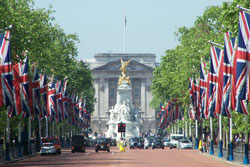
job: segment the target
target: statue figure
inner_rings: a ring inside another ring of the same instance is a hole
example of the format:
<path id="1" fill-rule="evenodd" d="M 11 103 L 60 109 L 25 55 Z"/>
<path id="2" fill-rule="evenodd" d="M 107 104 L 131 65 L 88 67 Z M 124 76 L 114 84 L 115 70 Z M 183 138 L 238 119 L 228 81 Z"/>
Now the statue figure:
<path id="1" fill-rule="evenodd" d="M 126 76 L 126 69 L 128 65 L 131 61 L 132 60 L 125 61 L 125 63 L 121 57 L 121 65 L 120 70 L 122 71 L 122 75 L 119 77 L 119 81 L 118 84 L 121 85 L 123 81 L 125 81 L 129 84 L 128 85 L 130 84 L 130 80 L 129 76 Z"/>
<path id="2" fill-rule="evenodd" d="M 132 60 L 129 60 L 125 62 L 124 62 L 122 58 L 121 59 L 121 65 L 120 70 L 122 71 L 122 75 L 126 75 L 126 68 L 131 61 Z"/>

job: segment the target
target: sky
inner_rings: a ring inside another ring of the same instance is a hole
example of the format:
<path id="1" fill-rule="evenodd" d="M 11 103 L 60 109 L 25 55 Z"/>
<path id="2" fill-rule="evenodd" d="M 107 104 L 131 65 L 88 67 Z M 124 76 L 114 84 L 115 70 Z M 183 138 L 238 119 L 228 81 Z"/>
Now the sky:
<path id="1" fill-rule="evenodd" d="M 96 53 L 124 53 L 124 32 L 125 12 L 127 21 L 126 28 L 126 53 L 152 53 L 156 55 L 157 62 L 160 62 L 160 57 L 164 55 L 166 50 L 175 48 L 178 44 L 178 43 L 174 34 L 177 30 L 177 28 L 184 26 L 189 27 L 193 26 L 194 22 L 198 16 L 202 16 L 203 13 L 207 6 L 220 5 L 225 1 L 230 1 L 228 0 L 34 0 L 36 8 L 44 8 L 48 9 L 50 4 L 55 12 L 53 15 L 55 19 L 54 23 L 59 24 L 67 34 L 75 33 L 79 36 L 80 42 L 77 46 L 78 50 L 78 59 L 93 59 Z"/>

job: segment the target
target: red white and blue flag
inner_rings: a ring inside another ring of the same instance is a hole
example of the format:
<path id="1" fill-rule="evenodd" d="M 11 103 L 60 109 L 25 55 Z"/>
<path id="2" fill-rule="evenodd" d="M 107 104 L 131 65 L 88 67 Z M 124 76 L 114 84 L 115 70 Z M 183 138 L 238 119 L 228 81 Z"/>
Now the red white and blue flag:
<path id="1" fill-rule="evenodd" d="M 34 120 L 35 116 L 40 116 L 41 111 L 40 96 L 40 76 L 38 72 L 38 70 L 34 65 L 33 67 L 33 75 L 32 80 L 29 81 L 29 95 L 30 99 L 29 97 L 30 105 L 30 112 L 31 110 L 30 117 L 31 115 Z"/>
<path id="2" fill-rule="evenodd" d="M 210 51 L 210 56 L 211 54 L 210 61 L 210 70 L 208 78 L 209 85 L 208 102 L 208 106 L 207 115 L 209 115 L 211 117 L 216 117 L 217 119 L 217 115 L 215 111 L 216 109 L 216 101 L 220 100 L 218 98 L 217 100 L 218 90 L 218 82 L 220 82 L 219 78 L 218 80 L 219 74 L 219 70 L 221 66 L 223 59 L 222 60 L 223 55 L 223 51 L 219 48 L 212 45 Z"/>
<path id="3" fill-rule="evenodd" d="M 207 111 L 206 113 L 207 106 L 206 108 L 207 104 L 207 97 L 208 83 L 207 78 L 208 80 L 208 75 L 206 71 L 206 65 L 204 61 L 202 61 L 202 63 L 200 65 L 200 95 L 199 106 L 202 117 L 203 118 L 204 118 L 208 119 L 208 115 L 206 115 Z"/>
<path id="4" fill-rule="evenodd" d="M 69 104 L 68 99 L 67 86 L 67 82 L 68 82 L 66 78 L 64 81 L 64 84 L 62 92 L 62 101 L 63 111 L 64 119 L 68 119 L 69 115 Z"/>
<path id="5" fill-rule="evenodd" d="M 22 61 L 18 63 L 13 66 L 13 72 L 14 78 L 13 83 L 15 94 L 15 109 L 17 112 L 17 114 L 21 114 L 22 116 L 22 118 L 24 118 L 28 117 L 30 112 L 29 103 L 29 85 L 28 66 L 28 58 L 26 55 L 26 58 Z"/>
<path id="6" fill-rule="evenodd" d="M 57 117 L 55 118 L 58 118 L 57 121 L 60 122 L 64 120 L 63 108 L 62 103 L 62 89 L 61 82 L 59 79 L 56 84 L 56 109 Z"/>
<path id="7" fill-rule="evenodd" d="M 48 97 L 48 88 L 47 79 L 46 72 L 43 76 L 41 73 L 40 80 L 40 86 L 41 102 L 41 115 L 40 119 L 44 119 L 46 115 L 47 117 L 48 115 L 47 105 Z"/>
<path id="8" fill-rule="evenodd" d="M 10 117 L 14 115 L 13 113 L 14 109 L 14 104 L 13 85 L 13 77 L 11 61 L 10 44 L 10 31 L 6 31 L 5 34 L 0 34 L 0 58 L 0 102 L 0 107 L 5 106 L 7 107 L 8 112 L 8 116 Z"/>
<path id="9" fill-rule="evenodd" d="M 222 111 L 222 115 L 231 118 L 231 97 L 233 78 L 232 78 L 233 76 L 234 60 L 236 56 L 235 56 L 237 44 L 236 43 L 236 38 L 231 38 L 229 32 L 226 32 L 224 36 L 224 53 L 223 80 L 223 100 Z"/>
<path id="10" fill-rule="evenodd" d="M 243 11 L 240 11 L 239 16 L 239 29 L 238 40 L 237 59 L 236 80 L 236 98 L 237 104 L 236 108 L 238 112 L 243 113 L 246 115 L 248 114 L 248 109 L 247 107 L 249 99 L 250 94 L 249 93 L 249 71 L 250 51 L 250 45 L 249 47 L 250 39 L 250 14 Z"/>
<path id="11" fill-rule="evenodd" d="M 47 112 L 48 110 L 47 117 L 51 118 L 50 119 L 50 121 L 55 121 L 56 119 L 56 87 L 54 82 L 54 78 L 53 75 L 50 79 L 50 81 L 48 85 L 48 94 L 47 99 L 48 97 L 47 102 Z"/>

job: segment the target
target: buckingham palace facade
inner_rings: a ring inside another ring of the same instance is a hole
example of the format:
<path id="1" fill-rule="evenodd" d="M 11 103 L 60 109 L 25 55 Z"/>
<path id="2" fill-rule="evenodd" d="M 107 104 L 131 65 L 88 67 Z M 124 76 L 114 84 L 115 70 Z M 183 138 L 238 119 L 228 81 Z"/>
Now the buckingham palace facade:
<path id="1" fill-rule="evenodd" d="M 121 63 L 120 59 L 127 60 L 132 60 L 127 67 L 127 72 L 126 74 L 130 76 L 132 92 L 132 101 L 134 106 L 140 109 L 142 113 L 141 115 L 143 122 L 142 131 L 147 131 L 151 130 L 152 132 L 156 131 L 157 124 L 155 111 L 150 106 L 150 102 L 152 98 L 151 91 L 151 84 L 153 77 L 153 71 L 157 64 L 155 60 L 156 58 L 155 54 L 148 54 L 138 53 L 134 54 L 110 53 L 99 53 L 101 54 L 96 54 L 92 60 L 87 60 L 87 62 L 90 66 L 92 73 L 94 81 L 94 85 L 96 102 L 92 118 L 91 125 L 93 132 L 107 132 L 107 123 L 109 119 L 107 112 L 110 108 L 116 104 L 116 100 L 119 76 L 121 75 L 120 67 Z"/>

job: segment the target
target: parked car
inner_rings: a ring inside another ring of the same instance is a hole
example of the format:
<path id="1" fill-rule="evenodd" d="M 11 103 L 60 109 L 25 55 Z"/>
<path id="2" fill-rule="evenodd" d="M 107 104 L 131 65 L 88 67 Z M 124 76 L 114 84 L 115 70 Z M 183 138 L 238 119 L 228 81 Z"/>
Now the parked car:
<path id="1" fill-rule="evenodd" d="M 41 145 L 41 149 L 40 150 L 41 156 L 47 154 L 52 154 L 56 155 L 56 149 L 54 145 L 54 143 L 50 142 L 46 143 L 44 143 Z"/>
<path id="2" fill-rule="evenodd" d="M 181 139 L 183 140 L 179 140 L 177 144 L 177 148 L 182 149 L 192 149 L 192 144 L 190 140 L 186 139 Z"/>
<path id="3" fill-rule="evenodd" d="M 84 138 L 84 136 L 82 135 L 73 135 L 72 138 L 72 147 L 71 151 L 72 153 L 79 152 L 85 152 L 85 143 L 86 145 Z"/>
<path id="4" fill-rule="evenodd" d="M 163 139 L 164 145 L 165 147 L 169 147 L 170 145 L 170 139 L 166 138 Z"/>
<path id="5" fill-rule="evenodd" d="M 141 142 L 138 137 L 132 137 L 134 138 L 130 138 L 129 141 L 129 148 L 132 149 L 137 148 L 141 148 L 139 149 L 143 148 L 143 146 Z"/>
<path id="6" fill-rule="evenodd" d="M 53 143 L 56 149 L 56 153 L 61 154 L 61 146 L 58 138 L 54 137 L 46 137 L 42 139 L 42 143 L 46 143 L 50 142 Z"/>
<path id="7" fill-rule="evenodd" d="M 165 149 L 164 148 L 164 146 L 162 141 L 161 138 L 155 137 L 152 142 L 152 149 L 159 148 Z"/>
<path id="8" fill-rule="evenodd" d="M 95 151 L 98 152 L 100 150 L 110 152 L 110 146 L 107 139 L 105 138 L 97 138 L 95 147 Z"/>

